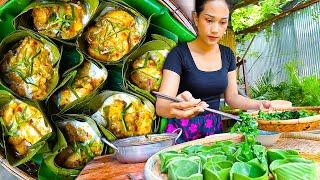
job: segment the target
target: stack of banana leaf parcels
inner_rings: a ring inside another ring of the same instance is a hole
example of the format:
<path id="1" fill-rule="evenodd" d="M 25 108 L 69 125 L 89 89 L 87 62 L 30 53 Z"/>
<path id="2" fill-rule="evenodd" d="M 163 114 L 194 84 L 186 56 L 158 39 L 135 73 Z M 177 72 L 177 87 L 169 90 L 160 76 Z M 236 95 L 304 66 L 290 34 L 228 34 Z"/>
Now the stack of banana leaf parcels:
<path id="1" fill-rule="evenodd" d="M 150 20 L 128 5 L 119 1 L 104 1 L 94 0 L 68 1 L 34 1 L 17 16 L 14 20 L 15 31 L 3 39 L 0 45 L 0 110 L 1 134 L 0 147 L 2 154 L 12 166 L 16 166 L 25 171 L 32 176 L 41 179 L 72 179 L 76 177 L 87 163 L 96 156 L 111 153 L 110 149 L 102 142 L 101 137 L 110 140 L 154 133 L 158 131 L 159 121 L 155 113 L 155 98 L 150 92 L 158 89 L 162 78 L 162 68 L 166 56 L 171 49 L 176 46 L 177 38 L 175 34 L 166 32 L 170 37 L 153 33 L 149 30 L 151 26 Z M 110 90 L 106 83 L 110 80 L 108 74 L 114 67 L 121 67 L 122 87 L 121 91 Z M 152 26 L 160 32 L 160 27 Z"/>

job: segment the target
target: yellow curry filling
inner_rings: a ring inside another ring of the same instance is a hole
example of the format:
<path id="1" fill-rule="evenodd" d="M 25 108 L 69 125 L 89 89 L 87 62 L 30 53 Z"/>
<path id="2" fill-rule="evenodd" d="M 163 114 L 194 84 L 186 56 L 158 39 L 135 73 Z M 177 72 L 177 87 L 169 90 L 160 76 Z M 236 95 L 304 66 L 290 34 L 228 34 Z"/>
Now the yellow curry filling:
<path id="1" fill-rule="evenodd" d="M 65 136 L 69 146 L 62 151 L 58 154 L 55 160 L 60 166 L 71 169 L 76 168 L 83 166 L 90 160 L 94 157 L 101 155 L 103 148 L 103 144 L 100 139 L 90 126 L 85 122 L 66 122 L 63 126 L 62 131 Z"/>
<path id="2" fill-rule="evenodd" d="M 33 9 L 32 14 L 34 25 L 37 31 L 42 34 L 46 35 L 53 38 L 70 39 L 74 37 L 83 29 L 86 19 L 85 9 L 82 4 L 78 0 L 77 4 L 69 3 L 65 3 L 62 5 L 57 5 L 45 7 L 41 7 Z"/>
<path id="3" fill-rule="evenodd" d="M 53 77 L 54 72 L 52 60 L 53 56 L 49 46 L 27 35 L 22 41 L 18 43 L 18 47 L 15 49 L 10 51 L 4 55 L 3 61 L 1 65 L 1 70 L 4 74 L 5 82 L 9 85 L 12 90 L 22 97 L 26 97 L 30 99 L 42 100 L 48 95 L 49 91 L 49 86 Z"/>
<path id="4" fill-rule="evenodd" d="M 115 61 L 119 60 L 131 50 L 135 45 L 139 43 L 142 37 L 138 31 L 136 24 L 135 18 L 127 12 L 122 10 L 113 10 L 108 12 L 104 15 L 100 17 L 94 26 L 89 28 L 86 34 L 86 39 L 88 43 L 88 51 L 91 56 L 101 61 Z"/>
<path id="5" fill-rule="evenodd" d="M 131 81 L 135 84 L 140 88 L 150 92 L 154 90 L 156 91 L 159 89 L 161 81 L 162 81 L 162 70 L 166 55 L 167 55 L 168 51 L 169 50 L 157 50 L 153 51 L 149 51 L 138 58 L 132 63 L 132 70 L 130 76 Z"/>
<path id="6" fill-rule="evenodd" d="M 106 72 L 102 69 L 101 69 L 96 65 L 95 64 L 88 61 L 84 61 L 82 68 L 79 70 L 75 78 L 69 87 L 65 87 L 54 97 L 56 102 L 61 109 L 70 103 L 78 99 L 89 95 L 94 91 L 106 80 L 107 76 Z"/>
<path id="7" fill-rule="evenodd" d="M 152 112 L 149 111 L 139 100 L 133 101 L 128 105 L 124 100 L 119 99 L 115 99 L 112 104 L 104 107 L 103 110 L 104 117 L 107 121 L 107 129 L 114 133 L 116 137 L 120 138 L 125 137 L 141 135 L 149 134 L 152 132 L 153 116 Z"/>
<path id="8" fill-rule="evenodd" d="M 41 140 L 44 136 L 52 132 L 51 126 L 45 122 L 44 116 L 41 111 L 36 108 L 21 101 L 16 99 L 14 99 L 7 104 L 2 108 L 0 112 L 3 119 L 4 124 L 7 130 L 9 135 L 8 140 L 15 153 L 18 157 L 22 157 L 26 155 L 30 147 Z"/>

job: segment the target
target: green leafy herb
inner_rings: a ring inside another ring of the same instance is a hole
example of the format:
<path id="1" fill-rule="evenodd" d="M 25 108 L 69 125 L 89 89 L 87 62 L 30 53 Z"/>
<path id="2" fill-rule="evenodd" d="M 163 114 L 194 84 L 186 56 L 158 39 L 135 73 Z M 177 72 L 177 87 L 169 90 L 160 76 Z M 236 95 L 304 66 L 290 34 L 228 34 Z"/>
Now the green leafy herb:
<path id="1" fill-rule="evenodd" d="M 288 111 L 280 112 L 268 113 L 260 111 L 258 114 L 258 118 L 260 119 L 267 120 L 280 120 L 297 119 L 302 118 L 315 115 L 315 113 L 311 112 L 307 112 L 302 110 L 300 111 Z"/>

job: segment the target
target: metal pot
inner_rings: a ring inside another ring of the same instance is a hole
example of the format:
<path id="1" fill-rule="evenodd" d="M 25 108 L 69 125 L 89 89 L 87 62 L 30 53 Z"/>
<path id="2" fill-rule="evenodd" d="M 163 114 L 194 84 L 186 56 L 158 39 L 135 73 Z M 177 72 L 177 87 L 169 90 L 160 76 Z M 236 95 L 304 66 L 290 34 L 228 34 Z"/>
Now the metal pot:
<path id="1" fill-rule="evenodd" d="M 173 133 L 154 134 L 142 136 L 131 137 L 114 141 L 112 143 L 103 138 L 102 139 L 104 142 L 116 151 L 115 154 L 117 160 L 122 163 L 135 163 L 144 162 L 150 157 L 154 154 L 163 149 L 170 146 L 174 145 L 176 140 L 179 138 L 182 133 L 182 129 L 179 128 L 172 132 Z M 178 130 L 180 132 L 177 134 Z"/>

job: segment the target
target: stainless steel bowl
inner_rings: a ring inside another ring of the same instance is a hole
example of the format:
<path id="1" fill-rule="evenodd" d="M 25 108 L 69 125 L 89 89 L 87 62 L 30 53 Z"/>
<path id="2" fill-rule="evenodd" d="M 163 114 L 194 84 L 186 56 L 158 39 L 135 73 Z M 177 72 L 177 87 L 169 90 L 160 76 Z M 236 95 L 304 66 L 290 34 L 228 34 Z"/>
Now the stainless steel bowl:
<path id="1" fill-rule="evenodd" d="M 174 145 L 176 140 L 181 136 L 182 130 L 180 127 L 171 133 L 155 134 L 143 136 L 139 136 L 122 139 L 114 141 L 112 143 L 103 138 L 102 139 L 105 143 L 115 150 L 116 159 L 122 163 L 135 163 L 144 162 L 150 157 L 154 154 L 163 149 L 170 146 Z"/>

